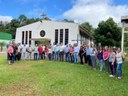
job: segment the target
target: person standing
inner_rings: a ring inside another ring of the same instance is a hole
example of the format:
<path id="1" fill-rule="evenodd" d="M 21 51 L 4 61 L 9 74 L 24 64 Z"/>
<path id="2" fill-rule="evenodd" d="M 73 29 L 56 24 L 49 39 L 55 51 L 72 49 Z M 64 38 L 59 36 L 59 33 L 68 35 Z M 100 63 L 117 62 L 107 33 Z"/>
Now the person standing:
<path id="1" fill-rule="evenodd" d="M 31 60 L 32 58 L 32 48 L 30 44 L 29 47 L 27 49 L 28 54 L 27 59 Z"/>
<path id="2" fill-rule="evenodd" d="M 62 43 L 60 45 L 60 49 L 59 47 L 60 51 L 59 53 L 60 61 L 64 61 L 64 47 Z"/>
<path id="3" fill-rule="evenodd" d="M 103 52 L 102 48 L 100 48 L 97 53 L 97 57 L 100 70 L 101 72 L 103 69 Z"/>
<path id="4" fill-rule="evenodd" d="M 107 73 L 109 73 L 109 54 L 110 54 L 107 46 L 106 45 L 103 53 L 103 59 L 105 63 L 106 74 Z"/>
<path id="5" fill-rule="evenodd" d="M 24 60 L 26 59 L 26 54 L 27 48 L 25 43 L 22 48 L 22 58 L 21 56 L 22 60 Z"/>
<path id="6" fill-rule="evenodd" d="M 34 49 L 34 60 L 38 60 L 38 46 L 37 43 Z"/>
<path id="7" fill-rule="evenodd" d="M 8 59 L 9 61 L 8 62 L 9 64 L 13 64 L 15 62 L 12 62 L 13 60 L 14 53 L 13 44 L 10 44 L 8 48 L 8 54 L 9 58 Z"/>
<path id="8" fill-rule="evenodd" d="M 58 61 L 59 59 L 59 50 L 60 52 L 59 48 L 59 44 L 57 44 L 55 48 L 55 60 Z"/>
<path id="9" fill-rule="evenodd" d="M 85 50 L 84 52 L 84 48 L 85 47 L 81 46 L 79 51 L 80 63 L 81 64 L 83 64 L 83 60 L 84 54 Z"/>
<path id="10" fill-rule="evenodd" d="M 18 45 L 18 62 L 21 58 L 21 51 L 22 47 L 20 43 Z"/>
<path id="11" fill-rule="evenodd" d="M 74 49 L 72 45 L 71 44 L 69 52 L 70 58 L 70 62 L 73 63 L 74 63 Z"/>
<path id="12" fill-rule="evenodd" d="M 77 44 L 74 44 L 74 63 L 77 64 L 78 63 L 78 59 L 79 51 L 80 50 Z"/>
<path id="13" fill-rule="evenodd" d="M 115 55 L 116 55 L 113 49 L 113 48 L 110 49 L 109 62 L 111 73 L 112 74 L 108 76 L 110 77 L 114 77 L 115 75 Z"/>
<path id="14" fill-rule="evenodd" d="M 45 60 L 45 53 L 46 45 L 42 45 L 42 59 Z"/>
<path id="15" fill-rule="evenodd" d="M 86 50 L 86 45 L 82 46 L 84 47 L 84 55 L 83 53 L 84 59 L 84 63 L 87 63 L 87 59 Z"/>
<path id="16" fill-rule="evenodd" d="M 90 67 L 91 65 L 91 57 L 90 54 L 91 56 L 90 49 L 89 44 L 88 46 L 87 44 L 86 50 L 87 62 Z"/>
<path id="17" fill-rule="evenodd" d="M 40 61 L 42 59 L 42 55 L 43 49 L 41 45 L 38 47 L 39 59 Z"/>
<path id="18" fill-rule="evenodd" d="M 69 48 L 68 43 L 64 49 L 65 57 L 65 61 L 68 62 L 69 62 Z"/>
<path id="19" fill-rule="evenodd" d="M 56 45 L 57 44 L 53 43 L 52 48 L 52 60 L 55 60 L 55 53 Z"/>
<path id="20" fill-rule="evenodd" d="M 18 60 L 18 48 L 16 43 L 13 44 L 14 53 L 14 57 L 12 62 L 14 62 L 14 61 Z"/>
<path id="21" fill-rule="evenodd" d="M 92 67 L 95 71 L 96 69 L 96 54 L 97 52 L 95 47 L 93 46 L 91 49 L 91 59 Z"/>
<path id="22" fill-rule="evenodd" d="M 121 79 L 122 77 L 122 67 L 124 56 L 124 54 L 122 53 L 120 48 L 118 48 L 116 56 L 116 61 L 118 73 L 118 79 Z"/>
<path id="23" fill-rule="evenodd" d="M 51 62 L 52 58 L 52 49 L 51 44 L 48 48 L 48 58 Z"/>

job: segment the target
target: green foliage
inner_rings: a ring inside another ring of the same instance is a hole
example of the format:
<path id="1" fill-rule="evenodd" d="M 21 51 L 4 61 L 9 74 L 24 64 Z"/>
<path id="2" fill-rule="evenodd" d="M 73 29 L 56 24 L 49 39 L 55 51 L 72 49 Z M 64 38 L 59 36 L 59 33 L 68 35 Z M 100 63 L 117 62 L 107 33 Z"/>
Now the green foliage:
<path id="1" fill-rule="evenodd" d="M 16 64 L 10 65 L 6 64 L 8 63 L 6 59 L 2 57 L 0 57 L 0 92 L 1 96 L 128 96 L 128 91 L 127 93 L 128 87 L 128 82 L 127 77 L 128 69 L 127 71 L 128 65 L 128 64 L 124 63 L 122 67 L 123 69 L 123 76 L 122 80 L 118 80 L 115 76 L 115 78 L 109 78 L 108 74 L 105 73 L 104 69 L 102 73 L 98 70 L 92 70 L 89 65 L 72 64 L 65 62 L 46 61 L 44 60 L 36 61 L 30 60 L 32 61 L 26 60 L 28 61 L 18 61 L 14 63 Z"/>
<path id="2" fill-rule="evenodd" d="M 98 28 L 96 28 L 94 35 L 94 39 L 96 43 L 96 44 L 101 43 L 104 47 L 104 45 L 113 46 L 120 46 L 121 36 L 121 28 L 119 27 L 118 26 L 113 20 L 114 19 L 110 18 L 108 20 L 100 22 L 98 26 Z"/>
<path id="3" fill-rule="evenodd" d="M 0 49 L 1 53 L 3 51 L 3 47 L 7 44 L 4 42 L 0 42 Z"/>
<path id="4" fill-rule="evenodd" d="M 92 38 L 93 38 L 94 32 L 94 28 L 92 27 L 93 26 L 88 23 L 90 22 L 85 22 L 80 25 L 80 26 L 86 30 L 88 30 L 89 33 Z"/>
<path id="5" fill-rule="evenodd" d="M 16 31 L 17 28 L 23 26 L 28 25 L 26 24 L 30 24 L 36 22 L 40 20 L 39 18 L 32 18 L 30 19 L 25 16 L 26 15 L 21 14 L 17 19 L 12 19 L 11 22 L 7 23 L 0 21 L 0 31 L 6 32 L 12 34 L 13 39 L 15 39 Z"/>
<path id="6" fill-rule="evenodd" d="M 41 41 L 37 41 L 35 42 L 37 45 L 41 45 L 39 44 L 44 45 L 49 45 L 51 43 L 47 40 L 43 40 Z"/>

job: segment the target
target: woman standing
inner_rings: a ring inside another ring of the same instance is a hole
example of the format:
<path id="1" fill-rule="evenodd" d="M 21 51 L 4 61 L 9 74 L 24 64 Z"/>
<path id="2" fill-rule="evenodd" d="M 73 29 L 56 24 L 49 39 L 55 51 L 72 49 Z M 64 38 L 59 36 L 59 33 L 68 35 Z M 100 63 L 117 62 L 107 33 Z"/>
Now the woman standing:
<path id="1" fill-rule="evenodd" d="M 112 74 L 108 76 L 110 77 L 114 77 L 115 73 L 115 55 L 116 55 L 113 49 L 114 48 L 111 48 L 109 58 L 109 62 L 111 73 Z"/>
<path id="2" fill-rule="evenodd" d="M 85 50 L 84 52 L 84 48 L 85 47 L 81 46 L 79 52 L 80 60 L 80 64 L 83 64 L 83 58 L 84 54 Z"/>
<path id="3" fill-rule="evenodd" d="M 116 56 L 116 61 L 118 72 L 118 79 L 121 79 L 122 77 L 122 67 L 124 56 L 124 54 L 122 53 L 120 48 L 118 48 Z"/>
<path id="4" fill-rule="evenodd" d="M 96 48 L 94 47 L 92 47 L 91 52 L 91 57 L 92 67 L 95 71 L 96 69 Z"/>
<path id="5" fill-rule="evenodd" d="M 48 50 L 48 58 L 51 62 L 52 58 L 52 49 L 51 45 L 49 45 Z"/>
<path id="6" fill-rule="evenodd" d="M 108 58 L 109 60 L 109 54 L 108 47 L 106 45 L 103 53 L 103 58 L 105 63 L 106 73 L 109 73 L 109 63 Z"/>
<path id="7" fill-rule="evenodd" d="M 8 47 L 8 52 L 9 60 L 9 64 L 12 64 L 13 62 L 12 63 L 14 54 L 13 44 L 9 44 L 11 45 Z"/>
<path id="8" fill-rule="evenodd" d="M 100 48 L 97 53 L 98 62 L 100 69 L 101 72 L 103 68 L 103 52 L 102 48 Z"/>

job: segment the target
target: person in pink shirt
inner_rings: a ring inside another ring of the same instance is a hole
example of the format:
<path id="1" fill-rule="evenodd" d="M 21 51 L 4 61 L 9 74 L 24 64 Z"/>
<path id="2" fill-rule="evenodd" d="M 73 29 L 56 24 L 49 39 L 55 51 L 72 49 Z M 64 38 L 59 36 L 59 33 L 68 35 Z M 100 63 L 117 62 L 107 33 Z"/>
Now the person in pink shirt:
<path id="1" fill-rule="evenodd" d="M 103 59 L 105 63 L 106 74 L 107 73 L 109 73 L 109 57 L 110 51 L 109 51 L 107 46 L 106 45 L 103 53 Z"/>
<path id="2" fill-rule="evenodd" d="M 8 52 L 9 60 L 9 64 L 12 64 L 12 62 L 14 54 L 12 53 L 14 53 L 13 44 L 9 44 L 11 45 L 8 47 Z"/>

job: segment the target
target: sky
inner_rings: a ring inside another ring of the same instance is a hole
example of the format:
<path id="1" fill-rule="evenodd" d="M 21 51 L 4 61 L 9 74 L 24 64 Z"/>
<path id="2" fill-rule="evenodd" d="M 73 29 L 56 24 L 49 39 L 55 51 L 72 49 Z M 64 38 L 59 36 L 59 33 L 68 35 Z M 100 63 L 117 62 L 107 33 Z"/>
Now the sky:
<path id="1" fill-rule="evenodd" d="M 54 20 L 61 20 L 66 19 L 73 20 L 77 23 L 89 22 L 93 27 L 97 27 L 98 23 L 103 20 L 107 20 L 110 16 L 111 17 L 118 23 L 120 22 L 121 15 L 122 16 L 128 15 L 128 0 L 0 0 L 0 21 L 6 21 L 10 22 L 13 18 L 18 18 L 19 15 L 22 14 L 26 15 L 29 18 L 41 18 L 40 14 L 41 15 L 44 12 L 50 18 Z"/>

